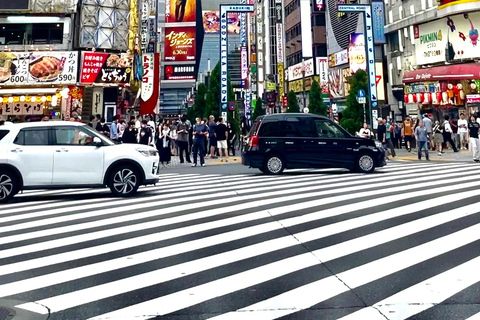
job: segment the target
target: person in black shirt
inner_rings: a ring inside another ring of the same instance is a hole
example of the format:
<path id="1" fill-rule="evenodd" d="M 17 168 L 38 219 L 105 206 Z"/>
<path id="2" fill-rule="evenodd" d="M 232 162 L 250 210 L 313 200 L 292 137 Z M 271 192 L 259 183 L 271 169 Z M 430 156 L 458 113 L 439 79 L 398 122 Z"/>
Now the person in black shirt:
<path id="1" fill-rule="evenodd" d="M 223 162 L 225 157 L 226 157 L 226 162 L 228 162 L 228 146 L 227 141 L 228 129 L 226 125 L 224 123 L 222 118 L 219 118 L 219 122 L 217 126 L 216 125 L 214 134 L 217 141 L 217 146 L 221 160 L 221 162 Z"/>
<path id="2" fill-rule="evenodd" d="M 479 133 L 480 125 L 476 120 L 476 116 L 472 115 L 469 122 L 468 126 L 469 138 L 469 144 L 471 148 L 473 155 L 473 159 L 476 163 L 480 161 L 480 146 Z"/>
<path id="3" fill-rule="evenodd" d="M 128 128 L 125 130 L 123 135 L 122 138 L 123 143 L 138 143 L 137 139 L 138 133 L 138 132 L 135 126 L 135 122 L 134 121 L 130 121 L 128 124 Z"/>
<path id="4" fill-rule="evenodd" d="M 386 137 L 386 127 L 384 122 L 382 118 L 378 118 L 377 139 L 382 143 L 382 144 L 386 152 L 385 154 L 388 160 L 388 149 Z"/>
<path id="5" fill-rule="evenodd" d="M 147 120 L 143 120 L 139 132 L 139 143 L 145 145 L 151 145 L 152 143 L 153 138 L 152 129 L 146 125 L 148 124 Z"/>
<path id="6" fill-rule="evenodd" d="M 101 118 L 100 122 L 98 124 L 97 122 L 96 129 L 97 131 L 105 136 L 109 137 L 110 135 L 110 129 L 106 123 L 105 118 Z"/>
<path id="7" fill-rule="evenodd" d="M 236 136 L 236 131 L 232 123 L 230 122 L 227 123 L 228 133 L 228 138 L 227 142 L 228 146 L 228 151 L 229 153 L 231 149 L 232 155 L 233 156 L 235 156 L 235 152 Z"/>

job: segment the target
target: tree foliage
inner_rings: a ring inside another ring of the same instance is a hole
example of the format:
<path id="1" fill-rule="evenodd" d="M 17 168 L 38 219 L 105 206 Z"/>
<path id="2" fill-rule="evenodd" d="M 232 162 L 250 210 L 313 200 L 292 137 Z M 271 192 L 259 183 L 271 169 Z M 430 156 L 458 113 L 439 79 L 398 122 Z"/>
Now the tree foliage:
<path id="1" fill-rule="evenodd" d="M 309 92 L 309 106 L 308 104 L 309 112 L 311 113 L 319 115 L 327 116 L 328 110 L 327 105 L 325 105 L 322 96 L 322 92 L 321 88 L 319 84 L 315 79 Z"/>
<path id="2" fill-rule="evenodd" d="M 207 118 L 211 115 L 215 116 L 216 120 L 221 116 L 220 109 L 221 108 L 219 99 L 220 99 L 221 86 L 220 79 L 220 60 L 212 71 L 210 77 L 210 87 L 208 91 L 205 111 L 202 117 Z M 229 75 L 227 80 L 228 86 L 228 101 L 231 102 L 235 101 L 235 95 L 232 87 L 230 81 L 230 77 Z"/>
<path id="3" fill-rule="evenodd" d="M 367 92 L 367 73 L 362 70 L 358 70 L 348 81 L 350 84 L 350 88 L 349 95 L 346 102 L 347 107 L 342 113 L 342 119 L 340 123 L 342 127 L 352 134 L 359 130 L 362 126 L 364 114 L 363 113 L 363 105 L 357 102 L 356 97 L 358 90 L 362 89 Z"/>
<path id="4" fill-rule="evenodd" d="M 261 98 L 259 97 L 256 102 L 256 104 L 252 114 L 252 120 L 255 121 L 257 117 L 262 116 L 260 115 L 265 115 L 266 110 L 263 107 L 263 103 Z"/>
<path id="5" fill-rule="evenodd" d="M 299 105 L 297 99 L 296 93 L 292 90 L 288 92 L 288 96 L 287 113 L 299 113 L 300 111 Z"/>

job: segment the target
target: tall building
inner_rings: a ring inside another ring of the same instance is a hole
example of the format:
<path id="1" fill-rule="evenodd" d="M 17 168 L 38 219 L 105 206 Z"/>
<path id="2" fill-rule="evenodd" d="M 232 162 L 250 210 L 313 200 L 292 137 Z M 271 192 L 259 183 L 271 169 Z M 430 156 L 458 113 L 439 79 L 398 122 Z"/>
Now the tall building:
<path id="1" fill-rule="evenodd" d="M 480 105 L 480 97 L 478 89 L 480 84 L 480 55 L 477 29 L 480 19 L 480 1 L 438 0 L 406 0 L 404 1 L 390 1 L 386 6 L 387 24 L 385 28 L 388 39 L 387 50 L 388 70 L 390 81 L 388 88 L 389 99 L 395 107 L 396 121 L 406 115 L 419 116 L 424 113 L 430 113 L 438 120 L 447 114 L 457 119 L 460 112 L 470 113 L 478 112 Z"/>
<path id="2" fill-rule="evenodd" d="M 323 0 L 313 1 L 305 15 L 310 18 L 311 29 L 304 35 L 302 31 L 302 16 L 300 0 L 285 0 L 285 65 L 286 77 L 288 84 L 286 88 L 286 92 L 293 91 L 297 94 L 300 106 L 304 107 L 308 106 L 308 93 L 314 80 L 324 85 L 324 92 L 327 92 L 326 81 L 326 77 L 321 81 L 319 75 L 320 71 L 320 61 L 325 61 L 327 54 L 326 8 Z M 312 37 L 312 56 L 304 56 L 302 49 L 302 37 Z"/>

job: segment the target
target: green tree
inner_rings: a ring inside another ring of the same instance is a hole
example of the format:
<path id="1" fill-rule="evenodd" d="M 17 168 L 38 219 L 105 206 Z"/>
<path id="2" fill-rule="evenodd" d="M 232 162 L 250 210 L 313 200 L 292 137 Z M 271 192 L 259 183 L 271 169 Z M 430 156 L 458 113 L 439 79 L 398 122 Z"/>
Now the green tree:
<path id="1" fill-rule="evenodd" d="M 362 89 L 367 91 L 367 74 L 364 70 L 359 70 L 351 77 L 347 80 L 350 84 L 350 88 L 349 95 L 346 102 L 347 107 L 342 113 L 342 119 L 340 123 L 342 127 L 352 134 L 355 134 L 362 126 L 363 119 L 364 115 L 363 110 L 363 105 L 357 102 L 356 97 L 358 90 Z"/>
<path id="2" fill-rule="evenodd" d="M 311 113 L 324 116 L 327 116 L 328 109 L 326 105 L 324 104 L 322 96 L 322 92 L 321 88 L 316 80 L 314 80 L 311 88 L 309 94 L 309 106 L 308 104 L 309 112 Z"/>
<path id="3" fill-rule="evenodd" d="M 300 109 L 298 104 L 297 97 L 295 92 L 291 90 L 291 91 L 288 92 L 288 96 L 287 113 L 299 113 L 300 111 Z"/>
<path id="4" fill-rule="evenodd" d="M 208 91 L 206 105 L 203 115 L 204 118 L 208 118 L 212 114 L 217 120 L 220 116 L 220 100 L 219 102 L 221 89 L 220 76 L 220 60 L 211 72 L 210 81 L 210 87 Z M 230 81 L 230 77 L 229 75 L 227 80 L 228 88 L 228 98 L 229 102 L 235 101 L 235 95 L 232 87 Z"/>
<path id="5" fill-rule="evenodd" d="M 260 115 L 265 115 L 266 110 L 263 107 L 263 103 L 261 98 L 258 98 L 256 102 L 256 104 L 252 114 L 252 120 L 255 121 L 257 117 L 262 116 Z"/>
<path id="6" fill-rule="evenodd" d="M 206 98 L 208 91 L 207 86 L 203 83 L 198 84 L 198 89 L 196 93 L 194 105 L 192 107 L 188 108 L 187 115 L 188 119 L 193 123 L 195 122 L 195 118 L 200 117 L 201 119 L 204 115 L 206 107 Z"/>

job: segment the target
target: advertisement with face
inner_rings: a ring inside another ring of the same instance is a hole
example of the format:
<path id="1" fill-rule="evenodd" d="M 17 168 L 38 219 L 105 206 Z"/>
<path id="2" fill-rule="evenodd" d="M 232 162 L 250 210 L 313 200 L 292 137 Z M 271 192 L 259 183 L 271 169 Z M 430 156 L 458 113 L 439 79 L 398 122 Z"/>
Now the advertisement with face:
<path id="1" fill-rule="evenodd" d="M 203 27 L 206 34 L 220 34 L 220 14 L 218 10 L 212 10 L 210 11 L 203 11 L 202 19 L 203 21 Z M 236 12 L 229 12 L 228 15 L 228 34 L 240 34 L 240 13 Z"/>
<path id="2" fill-rule="evenodd" d="M 196 27 L 165 27 L 165 61 L 195 61 L 196 45 Z"/>
<path id="3" fill-rule="evenodd" d="M 197 21 L 196 20 L 196 0 L 165 0 L 165 23 L 193 22 Z"/>
<path id="4" fill-rule="evenodd" d="M 351 72 L 354 73 L 360 70 L 366 70 L 366 58 L 365 43 L 365 39 L 364 34 L 354 33 L 350 35 L 350 42 L 348 50 L 349 54 L 349 59 Z"/>

